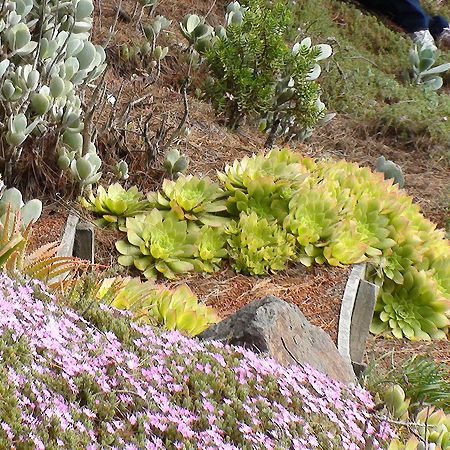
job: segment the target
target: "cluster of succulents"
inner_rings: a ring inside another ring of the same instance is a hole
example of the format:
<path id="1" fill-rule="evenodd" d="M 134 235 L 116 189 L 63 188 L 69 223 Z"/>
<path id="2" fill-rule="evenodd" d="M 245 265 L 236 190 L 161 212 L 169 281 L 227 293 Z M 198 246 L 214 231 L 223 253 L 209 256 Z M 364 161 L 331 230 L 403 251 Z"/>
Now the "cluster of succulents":
<path id="1" fill-rule="evenodd" d="M 378 419 L 374 413 L 374 403 L 370 393 L 359 387 L 348 387 L 307 366 L 284 366 L 242 348 L 225 346 L 217 342 L 202 343 L 175 331 L 161 332 L 149 325 L 133 323 L 129 314 L 84 297 L 71 308 L 64 307 L 64 297 L 50 296 L 39 282 L 28 282 L 23 285 L 0 274 L 0 318 L 0 343 L 2 357 L 0 361 L 0 383 L 2 387 L 2 401 L 0 405 L 0 448 L 10 448 L 12 444 L 22 448 L 142 448 L 161 449 L 170 448 L 227 449 L 252 448 L 324 448 L 332 450 L 363 448 L 368 438 L 384 449 L 395 434 L 383 418 Z"/>
<path id="2" fill-rule="evenodd" d="M 153 69 L 157 68 L 158 73 L 159 71 L 161 62 L 167 55 L 170 47 L 158 45 L 158 39 L 160 39 L 161 35 L 168 30 L 172 22 L 163 16 L 159 15 L 152 18 L 149 24 L 144 26 L 143 29 L 145 38 L 142 43 L 130 45 L 124 44 L 120 47 L 119 55 L 122 60 L 135 62 L 137 58 L 149 61 L 148 68 Z"/>
<path id="3" fill-rule="evenodd" d="M 442 409 L 438 409 L 430 405 L 425 406 L 421 405 L 420 409 L 416 412 L 412 412 L 410 407 L 411 399 L 407 398 L 403 389 L 400 385 L 392 385 L 386 389 L 383 395 L 383 400 L 390 415 L 401 423 L 408 423 L 409 427 L 404 434 L 407 434 L 406 441 L 399 437 L 394 438 L 389 445 L 388 450 L 426 450 L 430 448 L 437 450 L 450 450 L 450 414 L 446 414 Z"/>
<path id="4" fill-rule="evenodd" d="M 285 269 L 288 262 L 294 258 L 295 252 L 295 238 L 284 230 L 276 223 L 270 222 L 265 218 L 259 217 L 255 211 L 250 214 L 241 213 L 239 220 L 231 224 L 227 229 L 229 249 L 229 253 L 232 267 L 237 271 L 246 273 L 252 275 L 263 275 L 269 273 L 273 273 Z"/>
<path id="5" fill-rule="evenodd" d="M 14 166 L 20 158 L 30 138 L 35 139 L 50 133 L 57 134 L 57 163 L 61 170 L 69 169 L 75 178 L 85 186 L 96 182 L 100 177 L 99 169 L 101 162 L 97 156 L 92 142 L 84 143 L 86 136 L 82 134 L 84 126 L 80 93 L 83 88 L 101 74 L 105 68 L 105 52 L 101 46 L 92 44 L 89 39 L 92 22 L 93 0 L 76 0 L 61 2 L 56 0 L 44 1 L 23 0 L 19 2 L 8 0 L 2 6 L 0 14 L 1 20 L 0 32 L 3 57 L 0 68 L 1 84 L 0 89 L 3 114 L 1 118 L 3 146 L 6 151 L 6 177 L 10 176 Z"/>
<path id="6" fill-rule="evenodd" d="M 232 267 L 241 272 L 260 275 L 283 270 L 290 260 L 307 265 L 327 263 L 336 267 L 365 261 L 369 263 L 369 277 L 381 287 L 372 327 L 373 333 L 387 333 L 399 338 L 418 339 L 445 338 L 450 326 L 450 246 L 443 233 L 425 218 L 409 196 L 391 179 L 385 180 L 384 175 L 345 161 L 313 160 L 286 149 L 244 158 L 225 167 L 224 171 L 218 173 L 219 184 L 207 179 L 184 175 L 175 181 L 165 180 L 161 190 L 147 195 L 151 212 L 128 218 L 122 230 L 127 232 L 127 238 L 118 242 L 116 246 L 120 253 L 119 261 L 122 265 L 137 267 L 148 279 L 160 274 L 170 278 L 185 272 L 211 272 L 218 270 L 223 260 L 228 259 Z"/>
<path id="7" fill-rule="evenodd" d="M 149 281 L 142 282 L 139 278 L 124 278 L 116 277 L 103 279 L 96 295 L 97 299 L 119 309 L 130 311 L 133 315 L 133 319 L 140 323 L 146 323 L 156 326 L 161 326 L 165 329 L 178 331 L 194 336 L 202 332 L 209 326 L 217 322 L 218 317 L 212 308 L 200 303 L 197 296 L 184 284 L 172 290 Z"/>
<path id="8" fill-rule="evenodd" d="M 159 273 L 168 278 L 174 278 L 179 274 L 195 271 L 200 272 L 212 272 L 218 269 L 222 258 L 226 256 L 225 243 L 222 231 L 208 226 L 199 227 L 194 223 L 187 220 L 181 220 L 172 210 L 165 214 L 155 208 L 150 213 L 127 218 L 125 227 L 127 235 L 125 239 L 116 242 L 116 248 L 121 255 L 117 261 L 124 266 L 133 266 L 142 272 L 147 279 L 155 278 Z"/>

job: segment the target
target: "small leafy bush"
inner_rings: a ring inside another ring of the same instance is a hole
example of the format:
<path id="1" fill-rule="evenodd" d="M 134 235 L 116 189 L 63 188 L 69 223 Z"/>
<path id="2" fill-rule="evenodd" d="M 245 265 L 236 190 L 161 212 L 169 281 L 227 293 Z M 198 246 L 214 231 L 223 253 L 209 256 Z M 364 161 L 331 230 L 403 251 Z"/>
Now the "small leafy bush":
<path id="1" fill-rule="evenodd" d="M 10 448 L 12 444 L 22 448 L 118 448 L 185 449 L 294 448 L 352 449 L 365 447 L 365 439 L 373 439 L 377 446 L 384 448 L 395 435 L 387 422 L 377 420 L 373 413 L 374 404 L 370 394 L 362 388 L 344 386 L 308 366 L 283 367 L 273 360 L 261 357 L 248 350 L 225 346 L 217 342 L 201 343 L 176 332 L 159 333 L 149 326 L 132 323 L 127 315 L 83 296 L 72 310 L 58 305 L 39 282 L 29 282 L 22 285 L 0 274 L 0 387 L 2 391 L 0 437 L 0 448 Z"/>
<path id="2" fill-rule="evenodd" d="M 316 81 L 321 71 L 318 62 L 329 57 L 331 53 L 331 47 L 325 44 L 312 46 L 309 37 L 297 43 L 291 49 L 286 38 L 293 19 L 287 2 L 283 0 L 268 3 L 266 0 L 250 0 L 245 8 L 237 2 L 229 3 L 224 26 L 215 27 L 215 31 L 196 16 L 188 16 L 181 26 L 185 36 L 198 52 L 204 55 L 210 77 L 209 81 L 205 86 L 205 90 L 216 109 L 223 112 L 227 125 L 236 129 L 246 117 L 261 119 L 262 129 L 268 132 L 266 147 L 272 147 L 276 139 L 283 136 L 287 140 L 308 137 L 319 121 L 325 118 L 325 106 L 320 100 L 320 87 Z M 189 25 L 192 30 L 188 32 Z"/>

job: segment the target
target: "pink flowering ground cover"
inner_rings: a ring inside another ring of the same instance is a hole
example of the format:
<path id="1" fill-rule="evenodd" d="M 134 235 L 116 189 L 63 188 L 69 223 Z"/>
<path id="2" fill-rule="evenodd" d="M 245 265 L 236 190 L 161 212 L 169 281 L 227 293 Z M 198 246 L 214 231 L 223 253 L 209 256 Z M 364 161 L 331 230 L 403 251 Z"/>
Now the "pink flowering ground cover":
<path id="1" fill-rule="evenodd" d="M 162 332 L 147 326 L 137 326 L 124 314 L 81 297 L 74 303 L 74 309 L 63 307 L 37 282 L 17 282 L 0 273 L 0 449 L 7 449 L 215 449 L 340 449 L 384 448 L 394 433 L 385 422 L 373 419 L 371 411 L 374 405 L 370 393 L 360 388 L 348 388 L 309 367 L 283 367 L 270 359 L 260 357 L 249 351 L 212 342 L 204 344 L 175 332 Z"/>

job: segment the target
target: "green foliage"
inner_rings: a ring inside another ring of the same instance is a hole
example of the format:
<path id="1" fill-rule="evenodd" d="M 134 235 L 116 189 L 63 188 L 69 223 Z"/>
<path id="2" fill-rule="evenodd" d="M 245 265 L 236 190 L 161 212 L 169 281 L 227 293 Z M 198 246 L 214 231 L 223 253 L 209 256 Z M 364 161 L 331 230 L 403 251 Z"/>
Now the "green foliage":
<path id="1" fill-rule="evenodd" d="M 188 160 L 185 155 L 180 154 L 180 153 L 177 149 L 173 148 L 167 154 L 163 164 L 165 170 L 169 174 L 170 178 L 175 179 L 185 172 L 188 166 Z"/>
<path id="2" fill-rule="evenodd" d="M 153 209 L 150 213 L 126 219 L 127 239 L 116 242 L 116 247 L 121 255 L 118 260 L 119 264 L 126 266 L 135 266 L 148 279 L 155 278 L 159 272 L 168 278 L 173 278 L 180 273 L 184 273 L 194 270 L 193 260 L 197 250 L 196 243 L 198 236 L 198 230 L 188 226 L 188 222 L 177 218 L 173 212 L 163 216 L 159 210 Z"/>
<path id="3" fill-rule="evenodd" d="M 383 401 L 391 416 L 398 420 L 407 420 L 408 416 L 409 416 L 408 411 L 410 404 L 410 399 L 407 399 L 404 391 L 401 386 L 397 385 L 393 385 L 386 388 L 383 393 L 382 397 Z"/>
<path id="4" fill-rule="evenodd" d="M 161 191 L 148 194 L 148 199 L 151 207 L 159 209 L 163 211 L 171 211 L 181 220 L 187 220 L 216 227 L 225 225 L 228 219 L 222 215 L 227 209 L 225 198 L 227 194 L 221 189 L 219 185 L 207 178 L 200 179 L 197 176 L 180 176 L 176 181 L 164 180 Z"/>
<path id="5" fill-rule="evenodd" d="M 233 128 L 237 128 L 245 117 L 261 119 L 261 127 L 268 132 L 266 146 L 271 148 L 277 138 L 284 137 L 285 141 L 295 138 L 304 138 L 310 135 L 314 127 L 321 119 L 325 119 L 325 106 L 320 100 L 320 88 L 316 81 L 321 71 L 318 62 L 331 56 L 331 47 L 325 44 L 312 47 L 309 37 L 296 44 L 291 48 L 288 44 L 288 31 L 293 21 L 288 3 L 284 0 L 278 0 L 269 4 L 264 0 L 250 0 L 245 8 L 237 2 L 233 2 L 228 5 L 224 26 L 215 27 L 215 31 L 196 15 L 186 17 L 181 27 L 183 33 L 195 50 L 204 56 L 210 77 L 205 86 L 206 93 L 216 109 L 224 113 L 227 124 Z"/>
<path id="6" fill-rule="evenodd" d="M 284 149 L 244 158 L 226 167 L 217 175 L 223 187 L 209 180 L 185 175 L 174 181 L 165 180 L 161 191 L 148 194 L 150 202 L 154 208 L 150 214 L 126 218 L 127 239 L 115 243 L 120 255 L 119 263 L 125 266 L 135 266 L 149 279 L 160 273 L 169 278 L 189 271 L 212 272 L 218 270 L 223 259 L 228 258 L 232 267 L 245 273 L 259 275 L 283 270 L 289 261 L 300 262 L 306 266 L 327 263 L 336 267 L 368 261 L 368 277 L 381 287 L 371 331 L 412 339 L 446 338 L 450 323 L 450 246 L 443 231 L 436 230 L 434 224 L 424 218 L 410 197 L 390 180 L 385 180 L 384 175 L 345 161 L 322 160 L 316 161 Z"/>
<path id="7" fill-rule="evenodd" d="M 283 150 L 272 150 L 265 155 L 254 155 L 250 158 L 245 156 L 241 161 L 235 161 L 232 166 L 227 165 L 224 172 L 219 172 L 218 177 L 229 192 L 228 209 L 232 216 L 238 217 L 241 212 L 248 214 L 255 211 L 259 217 L 265 218 L 269 221 L 277 220 L 281 225 L 288 212 L 289 201 L 294 193 L 308 176 L 306 167 L 302 163 L 308 160 L 284 148 Z"/>
<path id="8" fill-rule="evenodd" d="M 81 205 L 96 215 L 102 217 L 95 223 L 99 226 L 115 225 L 123 228 L 126 217 L 132 217 L 145 211 L 149 207 L 148 203 L 144 200 L 142 195 L 135 186 L 125 190 L 120 184 L 116 183 L 109 186 L 107 190 L 99 185 L 95 196 L 92 191 L 87 198 L 80 198 Z"/>
<path id="9" fill-rule="evenodd" d="M 274 82 L 284 64 L 284 59 L 289 50 L 283 38 L 291 21 L 290 13 L 285 3 L 281 1 L 275 2 L 272 7 L 267 7 L 265 0 L 253 0 L 243 15 L 242 23 L 231 22 L 226 28 L 226 38 L 218 40 L 212 48 L 206 55 L 208 66 L 213 79 L 207 90 L 208 94 L 216 108 L 224 110 L 228 123 L 232 126 L 237 126 L 243 115 L 261 115 L 269 109 L 273 100 L 274 92 Z"/>
<path id="10" fill-rule="evenodd" d="M 0 268 L 13 276 L 20 274 L 29 278 L 43 281 L 51 289 L 58 289 L 72 282 L 79 270 L 84 269 L 88 264 L 87 262 L 71 256 L 56 256 L 59 249 L 59 242 L 54 242 L 42 245 L 31 253 L 27 251 L 28 244 L 33 232 L 32 221 L 25 228 L 22 222 L 20 211 L 15 211 L 8 205 L 5 213 L 0 224 Z"/>
<path id="11" fill-rule="evenodd" d="M 390 23 L 382 20 L 379 16 L 364 11 L 357 2 L 343 2 L 339 0 L 305 0 L 294 4 L 292 10 L 299 21 L 294 26 L 306 31 L 316 41 L 323 41 L 328 38 L 332 43 L 334 51 L 333 61 L 327 66 L 326 76 L 321 79 L 322 97 L 329 108 L 344 114 L 354 120 L 366 129 L 392 131 L 399 143 L 414 141 L 429 152 L 430 146 L 430 139 L 446 148 L 450 138 L 450 128 L 446 119 L 450 114 L 449 93 L 442 88 L 439 93 L 427 91 L 409 83 L 409 78 L 401 75 L 411 66 L 407 55 L 412 43 L 407 35 L 393 30 Z M 448 7 L 444 3 L 430 0 L 427 6 L 437 14 L 448 16 Z M 449 61 L 450 52 L 442 52 L 437 64 Z"/>
<path id="12" fill-rule="evenodd" d="M 0 119 L 2 126 L 2 146 L 5 150 L 5 176 L 9 182 L 24 150 L 28 149 L 31 141 L 50 135 L 57 139 L 58 166 L 62 169 L 71 168 L 72 175 L 85 186 L 96 182 L 100 177 L 99 169 L 100 163 L 92 143 L 83 143 L 83 116 L 80 95 L 85 86 L 101 74 L 105 68 L 105 52 L 101 46 L 92 44 L 89 39 L 92 21 L 93 4 L 91 0 L 74 1 L 69 8 L 66 2 L 25 0 L 20 2 L 10 1 L 4 3 L 0 13 L 2 19 L 1 38 L 3 59 L 0 66 L 2 111 Z"/>
<path id="13" fill-rule="evenodd" d="M 421 410 L 414 418 L 414 422 L 410 424 L 409 434 L 411 435 L 406 443 L 399 439 L 394 439 L 387 450 L 418 450 L 430 448 L 437 450 L 450 450 L 450 415 L 446 415 L 443 410 L 439 410 L 434 407 L 428 407 Z"/>
<path id="14" fill-rule="evenodd" d="M 397 366 L 383 373 L 377 373 L 376 366 L 371 370 L 366 384 L 372 392 L 379 392 L 387 383 L 397 384 L 401 386 L 404 391 L 407 398 L 411 399 L 411 404 L 410 409 L 414 410 L 425 405 L 432 406 L 442 409 L 448 414 L 450 411 L 450 367 L 444 363 L 439 363 L 428 357 L 423 355 L 415 355 Z"/>
<path id="15" fill-rule="evenodd" d="M 397 284 L 389 280 L 384 282 L 376 307 L 376 314 L 370 331 L 378 333 L 388 330 L 397 338 L 404 337 L 415 340 L 445 339 L 450 323 L 449 316 L 450 300 L 442 295 L 437 288 L 436 283 L 428 273 L 411 267 L 403 276 L 403 284 Z"/>
<path id="16" fill-rule="evenodd" d="M 398 184 L 400 188 L 404 188 L 404 178 L 403 173 L 401 167 L 390 160 L 386 160 L 385 156 L 381 156 L 377 158 L 375 170 L 384 174 L 385 179 L 393 179 L 394 183 Z"/>
<path id="17" fill-rule="evenodd" d="M 289 260 L 293 259 L 294 255 L 294 238 L 283 230 L 280 226 L 275 223 L 271 223 L 264 219 L 259 218 L 257 214 L 253 212 L 249 215 L 241 213 L 238 222 L 234 223 L 227 228 L 227 234 L 229 234 L 228 242 L 230 249 L 231 265 L 236 271 L 254 275 L 262 275 L 279 271 L 285 268 Z"/>
<path id="18" fill-rule="evenodd" d="M 434 91 L 439 89 L 443 86 L 443 81 L 442 77 L 438 75 L 447 71 L 450 70 L 450 63 L 441 64 L 437 66 L 433 67 L 438 57 L 439 52 L 436 47 L 431 47 L 427 44 L 423 44 L 420 49 L 416 46 L 409 51 L 409 59 L 412 66 L 412 83 L 417 85 L 422 84 L 427 91 Z"/>
<path id="19" fill-rule="evenodd" d="M 202 332 L 209 326 L 218 321 L 218 317 L 213 309 L 198 302 L 198 298 L 187 285 L 182 285 L 172 290 L 156 285 L 149 281 L 142 282 L 138 279 L 124 279 L 113 278 L 103 280 L 97 294 L 97 298 L 101 301 L 105 301 L 112 306 L 132 312 L 133 318 L 139 322 L 160 326 L 169 330 L 178 330 L 194 336 Z"/>
<path id="20" fill-rule="evenodd" d="M 161 62 L 167 55 L 170 47 L 157 45 L 170 26 L 172 22 L 163 16 L 159 15 L 155 17 L 152 17 L 149 24 L 143 26 L 144 37 L 141 41 L 132 45 L 128 45 L 124 44 L 120 46 L 119 56 L 125 63 L 130 63 L 130 67 L 134 69 L 138 66 L 142 66 L 149 74 L 148 79 L 153 83 L 157 80 L 160 74 L 161 66 Z"/>
<path id="21" fill-rule="evenodd" d="M 8 189 L 3 189 L 1 193 L 0 204 L 0 222 L 4 224 L 5 222 L 5 217 L 8 211 L 12 214 L 19 213 L 22 226 L 26 228 L 29 224 L 37 221 L 41 215 L 42 211 L 42 202 L 37 199 L 33 199 L 24 204 L 21 192 L 15 188 L 10 188 Z"/>

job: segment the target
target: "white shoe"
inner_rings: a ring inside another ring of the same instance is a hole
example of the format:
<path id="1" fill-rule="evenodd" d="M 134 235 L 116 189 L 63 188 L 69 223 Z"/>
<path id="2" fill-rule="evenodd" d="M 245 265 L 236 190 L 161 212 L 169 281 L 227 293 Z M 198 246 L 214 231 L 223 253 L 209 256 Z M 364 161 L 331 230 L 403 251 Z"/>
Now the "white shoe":
<path id="1" fill-rule="evenodd" d="M 450 26 L 445 28 L 444 29 L 438 38 L 438 42 L 439 46 L 445 49 L 450 49 Z"/>
<path id="2" fill-rule="evenodd" d="M 422 47 L 426 46 L 435 49 L 437 49 L 435 41 L 429 30 L 421 30 L 410 34 L 410 36 L 413 41 L 417 46 Z"/>

